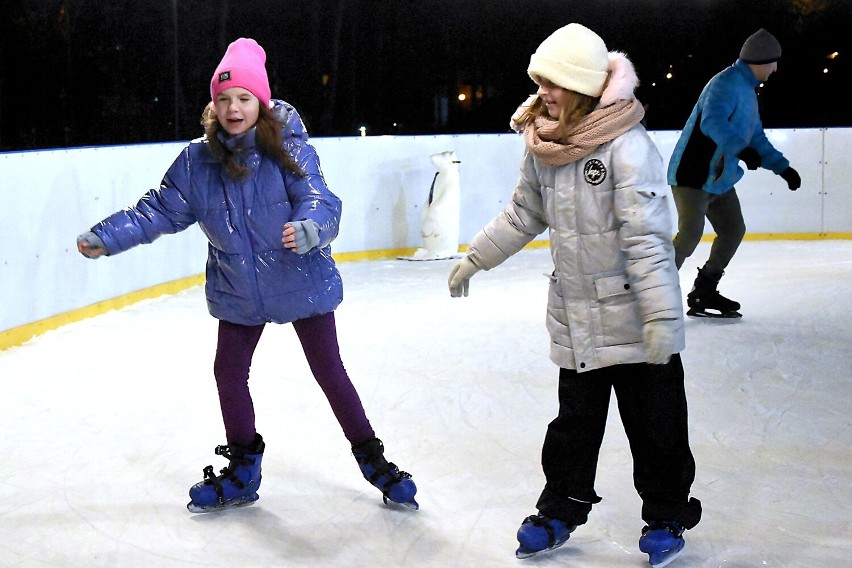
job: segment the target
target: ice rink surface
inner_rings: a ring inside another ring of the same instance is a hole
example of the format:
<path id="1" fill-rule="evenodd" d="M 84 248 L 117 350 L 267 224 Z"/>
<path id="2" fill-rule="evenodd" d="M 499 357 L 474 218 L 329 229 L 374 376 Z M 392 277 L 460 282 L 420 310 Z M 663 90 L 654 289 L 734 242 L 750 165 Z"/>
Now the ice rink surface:
<path id="1" fill-rule="evenodd" d="M 546 427 L 557 411 L 557 369 L 548 359 L 548 338 L 544 325 L 549 250 L 523 251 L 498 268 L 473 277 L 469 298 L 450 299 L 445 282 L 453 261 L 374 261 L 340 264 L 346 292 L 337 316 L 343 359 L 390 459 L 415 476 L 421 511 L 390 508 L 360 475 L 343 434 L 309 372 L 291 326 L 268 326 L 254 358 L 251 382 L 260 432 L 267 442 L 259 501 L 254 506 L 212 515 L 193 515 L 185 509 L 188 487 L 201 479 L 204 465 L 225 466 L 212 449 L 225 441 L 212 370 L 216 323 L 207 313 L 201 287 L 72 324 L 0 353 L 0 428 L 5 468 L 0 480 L 0 566 L 5 567 L 485 567 L 643 567 L 648 557 L 638 551 L 640 500 L 632 488 L 630 452 L 613 401 L 595 489 L 604 499 L 562 549 L 529 560 L 515 560 L 515 531 L 533 508 L 544 482 L 538 458 Z M 703 521 L 686 535 L 686 551 L 671 567 L 792 567 L 839 568 L 852 563 L 852 379 L 852 241 L 745 242 L 721 282 L 722 293 L 743 303 L 743 319 L 734 323 L 687 319 L 687 350 L 683 353 L 690 409 L 690 436 L 698 468 L 692 494 L 704 503 Z M 680 272 L 685 295 L 710 248 L 703 243 Z"/>

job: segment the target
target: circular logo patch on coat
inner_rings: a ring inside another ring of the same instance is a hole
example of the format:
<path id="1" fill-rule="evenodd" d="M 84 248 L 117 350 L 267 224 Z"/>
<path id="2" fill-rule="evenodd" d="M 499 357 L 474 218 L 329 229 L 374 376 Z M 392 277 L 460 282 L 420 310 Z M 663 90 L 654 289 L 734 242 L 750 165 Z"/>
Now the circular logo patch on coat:
<path id="1" fill-rule="evenodd" d="M 583 173 L 584 171 L 584 177 L 586 182 L 592 185 L 598 185 L 606 179 L 607 173 L 605 165 L 599 159 L 592 159 L 585 163 Z"/>

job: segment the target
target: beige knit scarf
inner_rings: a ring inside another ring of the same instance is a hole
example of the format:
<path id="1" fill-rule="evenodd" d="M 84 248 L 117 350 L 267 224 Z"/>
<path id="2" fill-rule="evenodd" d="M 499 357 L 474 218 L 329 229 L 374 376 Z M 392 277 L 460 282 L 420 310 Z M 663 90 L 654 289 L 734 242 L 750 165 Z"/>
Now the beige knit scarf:
<path id="1" fill-rule="evenodd" d="M 638 100 L 620 100 L 603 108 L 597 109 L 590 113 L 568 130 L 563 140 L 559 140 L 559 121 L 546 117 L 537 117 L 532 125 L 528 125 L 524 130 L 525 143 L 531 152 L 544 164 L 550 166 L 562 166 L 575 161 L 591 153 L 599 146 L 616 138 L 641 121 L 645 113 L 644 108 Z"/>

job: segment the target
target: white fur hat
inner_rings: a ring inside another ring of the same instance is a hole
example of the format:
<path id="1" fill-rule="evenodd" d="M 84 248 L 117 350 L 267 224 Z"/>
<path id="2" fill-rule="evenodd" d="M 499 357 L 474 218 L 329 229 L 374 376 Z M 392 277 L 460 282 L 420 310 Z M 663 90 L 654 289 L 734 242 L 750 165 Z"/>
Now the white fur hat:
<path id="1" fill-rule="evenodd" d="M 528 72 L 533 81 L 538 82 L 544 78 L 560 87 L 598 98 L 602 93 L 608 74 L 608 52 L 604 41 L 594 32 L 580 24 L 572 23 L 557 30 L 544 40 L 531 57 Z"/>

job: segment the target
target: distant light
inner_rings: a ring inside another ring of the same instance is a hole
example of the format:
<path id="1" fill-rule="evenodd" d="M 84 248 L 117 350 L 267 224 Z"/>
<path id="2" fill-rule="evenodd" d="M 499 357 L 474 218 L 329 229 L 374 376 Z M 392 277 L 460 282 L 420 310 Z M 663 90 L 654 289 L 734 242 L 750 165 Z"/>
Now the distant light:
<path id="1" fill-rule="evenodd" d="M 460 93 L 458 96 L 458 100 L 460 101 L 464 101 L 466 100 L 466 96 L 464 93 Z"/>
<path id="2" fill-rule="evenodd" d="M 669 72 L 666 74 L 666 78 L 668 79 L 672 79 L 673 75 L 671 72 Z"/>
<path id="3" fill-rule="evenodd" d="M 828 58 L 831 59 L 836 59 L 839 55 L 840 54 L 836 51 L 828 55 Z"/>
<path id="4" fill-rule="evenodd" d="M 654 87 L 656 86 L 656 82 L 652 82 L 651 86 Z"/>
<path id="5" fill-rule="evenodd" d="M 824 68 L 823 71 L 824 74 L 828 74 L 829 70 L 826 68 Z"/>
<path id="6" fill-rule="evenodd" d="M 361 138 L 366 136 L 367 129 L 365 126 L 362 126 L 358 129 L 360 133 Z"/>

